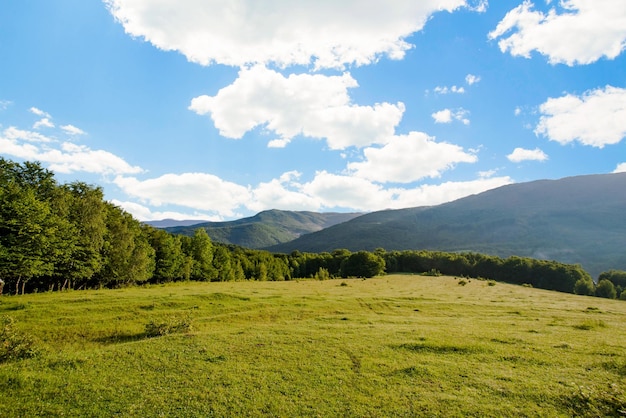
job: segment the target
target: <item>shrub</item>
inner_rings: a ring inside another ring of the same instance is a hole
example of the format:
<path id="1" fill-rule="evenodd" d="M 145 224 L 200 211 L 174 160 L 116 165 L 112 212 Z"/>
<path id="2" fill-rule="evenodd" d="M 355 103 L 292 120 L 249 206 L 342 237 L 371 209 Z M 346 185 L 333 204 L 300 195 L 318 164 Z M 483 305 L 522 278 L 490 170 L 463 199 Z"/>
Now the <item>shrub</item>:
<path id="1" fill-rule="evenodd" d="M 35 356 L 38 352 L 33 338 L 19 331 L 14 328 L 14 321 L 11 317 L 3 316 L 0 320 L 0 362 L 29 358 Z"/>
<path id="2" fill-rule="evenodd" d="M 167 335 L 175 333 L 182 333 L 191 331 L 192 328 L 191 323 L 191 319 L 189 315 L 183 316 L 173 316 L 167 317 L 160 321 L 150 321 L 145 327 L 145 332 L 147 337 L 155 337 Z"/>
<path id="3" fill-rule="evenodd" d="M 328 270 L 324 268 L 320 267 L 318 271 L 317 273 L 316 271 L 314 278 L 317 280 L 327 280 L 331 278 L 331 277 Z"/>
<path id="4" fill-rule="evenodd" d="M 590 278 L 582 278 L 577 280 L 574 286 L 573 290 L 575 294 L 580 295 L 585 295 L 590 296 L 594 295 L 595 291 L 595 286 L 593 282 Z"/>
<path id="5" fill-rule="evenodd" d="M 463 279 L 462 279 L 458 281 L 458 285 L 463 286 L 467 285 L 467 281 Z"/>
<path id="6" fill-rule="evenodd" d="M 596 288 L 596 296 L 601 297 L 612 299 L 616 299 L 617 293 L 614 285 L 609 279 L 602 279 L 598 284 Z"/>

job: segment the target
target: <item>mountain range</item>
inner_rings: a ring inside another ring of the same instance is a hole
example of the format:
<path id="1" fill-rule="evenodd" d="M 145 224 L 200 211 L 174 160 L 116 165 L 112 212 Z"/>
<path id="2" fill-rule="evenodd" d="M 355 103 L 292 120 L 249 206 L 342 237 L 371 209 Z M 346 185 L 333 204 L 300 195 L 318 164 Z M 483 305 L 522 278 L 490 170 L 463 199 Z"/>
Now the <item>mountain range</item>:
<path id="1" fill-rule="evenodd" d="M 352 250 L 373 250 L 380 247 L 386 250 L 423 249 L 455 252 L 469 251 L 506 257 L 512 255 L 561 261 L 565 263 L 580 264 L 593 275 L 609 269 L 626 270 L 626 172 L 613 174 L 577 176 L 554 180 L 544 180 L 508 185 L 437 206 L 373 212 L 352 220 L 267 249 L 276 252 L 289 252 L 296 250 L 307 252 L 319 252 L 342 248 Z"/>
<path id="2" fill-rule="evenodd" d="M 609 269 L 626 270 L 626 173 L 578 176 L 554 180 L 542 180 L 508 185 L 440 205 L 393 210 L 386 210 L 363 214 L 299 212 L 273 210 L 262 212 L 252 217 L 230 222 L 210 222 L 193 225 L 166 228 L 169 232 L 191 234 L 196 227 L 204 227 L 214 241 L 235 244 L 250 248 L 262 248 L 274 252 L 289 253 L 295 250 L 316 253 L 341 249 L 353 251 L 381 248 L 388 250 L 421 249 L 454 252 L 470 251 L 505 257 L 512 255 L 552 260 L 581 265 L 594 276 Z"/>
<path id="3" fill-rule="evenodd" d="M 254 216 L 233 221 L 219 222 L 203 222 L 190 225 L 180 225 L 165 227 L 164 229 L 172 233 L 191 236 L 197 228 L 204 228 L 213 241 L 222 243 L 239 245 L 247 248 L 258 249 L 294 240 L 304 234 L 312 233 L 350 220 L 363 214 L 360 213 L 323 213 L 300 211 L 267 210 L 259 213 Z"/>

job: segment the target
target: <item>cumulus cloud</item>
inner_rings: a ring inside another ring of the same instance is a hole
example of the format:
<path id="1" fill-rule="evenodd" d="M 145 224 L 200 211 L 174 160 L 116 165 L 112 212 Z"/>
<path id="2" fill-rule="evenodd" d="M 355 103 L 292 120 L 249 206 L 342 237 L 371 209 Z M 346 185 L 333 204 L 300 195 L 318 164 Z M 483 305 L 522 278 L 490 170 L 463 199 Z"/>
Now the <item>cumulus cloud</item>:
<path id="1" fill-rule="evenodd" d="M 181 220 L 217 221 L 222 221 L 222 218 L 198 212 L 188 213 L 184 213 L 173 211 L 155 211 L 148 207 L 135 202 L 123 201 L 112 199 L 111 203 L 121 208 L 127 212 L 132 214 L 135 218 L 141 221 L 148 221 L 168 219 Z"/>
<path id="2" fill-rule="evenodd" d="M 511 161 L 516 163 L 524 161 L 544 161 L 548 159 L 548 157 L 541 149 L 537 148 L 533 150 L 526 149 L 517 147 L 511 154 L 507 155 L 507 159 Z"/>
<path id="3" fill-rule="evenodd" d="M 33 129 L 50 128 L 54 128 L 55 127 L 54 123 L 51 122 L 49 118 L 45 117 L 47 118 L 43 118 L 33 124 Z"/>
<path id="4" fill-rule="evenodd" d="M 233 66 L 244 66 L 257 63 L 268 64 L 273 63 L 283 67 L 294 65 L 313 65 L 318 68 L 342 68 L 344 64 L 361 65 L 370 64 L 382 56 L 400 60 L 411 46 L 405 39 L 414 32 L 421 30 L 431 15 L 439 11 L 453 11 L 465 6 L 476 11 L 485 11 L 487 1 L 443 0 L 397 0 L 390 8 L 389 1 L 369 0 L 366 7 L 359 0 L 327 1 L 317 2 L 304 0 L 259 2 L 254 0 L 242 0 L 235 2 L 227 0 L 104 0 L 112 14 L 121 24 L 129 35 L 142 38 L 163 50 L 180 52 L 190 61 L 205 65 L 215 63 Z"/>
<path id="5" fill-rule="evenodd" d="M 453 85 L 449 87 L 447 86 L 438 86 L 433 89 L 434 93 L 439 94 L 462 94 L 466 92 L 465 88 L 462 86 Z M 478 83 L 481 79 L 480 77 L 472 74 L 466 74 L 465 81 L 468 86 Z"/>
<path id="6" fill-rule="evenodd" d="M 338 76 L 325 76 L 317 74 L 293 74 L 286 77 L 276 71 L 260 66 L 240 70 L 237 80 L 230 85 L 221 89 L 214 97 L 204 95 L 192 99 L 189 109 L 201 115 L 210 115 L 221 135 L 231 138 L 240 138 L 247 132 L 257 127 L 261 127 L 278 135 L 279 139 L 271 141 L 270 146 L 278 147 L 285 146 L 296 134 L 314 138 L 325 138 L 330 149 L 342 149 L 352 146 L 360 147 L 383 142 L 392 135 L 404 112 L 404 105 L 400 103 L 394 104 L 382 103 L 371 106 L 352 105 L 347 90 L 358 85 L 355 79 L 348 73 Z"/>
<path id="7" fill-rule="evenodd" d="M 613 173 L 617 173 L 626 172 L 626 162 L 618 164 L 616 168 L 613 172 Z"/>
<path id="8" fill-rule="evenodd" d="M 42 110 L 35 107 L 32 107 L 28 110 L 32 113 L 38 116 L 45 118 L 51 118 L 50 114 Z"/>
<path id="9" fill-rule="evenodd" d="M 476 162 L 477 158 L 474 154 L 466 152 L 459 146 L 443 142 L 436 142 L 434 138 L 420 132 L 412 132 L 406 136 L 394 136 L 388 144 L 378 148 L 372 147 L 363 149 L 365 161 L 349 163 L 347 168 L 354 172 L 355 176 L 373 181 L 382 182 L 410 183 L 426 177 L 439 177 L 443 171 L 452 168 L 455 164 L 463 162 L 468 163 Z"/>
<path id="10" fill-rule="evenodd" d="M 461 108 L 454 110 L 449 109 L 445 109 L 436 112 L 431 115 L 435 121 L 435 123 L 450 123 L 454 121 L 459 121 L 466 125 L 470 125 L 470 121 L 466 116 L 470 113 L 466 110 Z"/>
<path id="11" fill-rule="evenodd" d="M 113 182 L 128 195 L 139 199 L 144 202 L 157 207 L 168 204 L 172 204 L 204 211 L 214 211 L 225 216 L 235 216 L 235 209 L 247 203 L 251 199 L 251 194 L 248 188 L 222 179 L 214 175 L 203 173 L 184 173 L 180 174 L 166 174 L 156 178 L 144 180 L 140 180 L 134 177 L 117 176 Z"/>
<path id="12" fill-rule="evenodd" d="M 2 136 L 5 139 L 11 141 L 25 141 L 29 142 L 38 143 L 52 142 L 54 140 L 40 133 L 19 129 L 15 127 L 9 127 L 3 131 Z"/>
<path id="13" fill-rule="evenodd" d="M 386 188 L 367 180 L 350 176 L 331 174 L 323 171 L 318 172 L 314 180 L 304 185 L 303 189 L 308 193 L 319 198 L 325 207 L 332 208 L 351 208 L 362 211 L 405 208 L 410 207 L 436 205 L 501 186 L 513 182 L 508 176 L 501 177 L 483 178 L 462 182 L 447 182 L 435 185 L 423 185 L 412 188 Z"/>
<path id="14" fill-rule="evenodd" d="M 435 87 L 434 92 L 438 94 L 445 94 L 454 93 L 461 94 L 465 93 L 465 91 L 464 87 L 458 87 L 454 85 L 450 87 L 444 86 L 439 86 Z"/>
<path id="15" fill-rule="evenodd" d="M 465 79 L 467 84 L 471 86 L 472 85 L 478 83 L 481 79 L 481 77 L 471 74 L 467 74 L 466 78 Z"/>
<path id="16" fill-rule="evenodd" d="M 539 110 L 542 115 L 534 133 L 543 135 L 552 140 L 564 145 L 576 141 L 582 144 L 600 148 L 609 145 L 619 143 L 626 135 L 626 89 L 607 86 L 605 87 L 589 91 L 580 96 L 569 94 L 559 98 L 550 98 L 540 106 Z"/>
<path id="17" fill-rule="evenodd" d="M 74 136 L 80 135 L 84 135 L 87 133 L 82 130 L 81 129 L 70 124 L 61 126 L 60 127 L 65 133 Z"/>
<path id="18" fill-rule="evenodd" d="M 262 182 L 252 190 L 252 198 L 250 202 L 246 204 L 247 208 L 257 212 L 272 208 L 280 208 L 284 210 L 313 211 L 319 211 L 322 205 L 319 200 L 302 192 L 302 185 L 297 182 L 302 173 L 292 171 L 283 174 L 278 179 L 274 179 L 268 182 Z"/>
<path id="19" fill-rule="evenodd" d="M 4 130 L 0 135 L 0 148 L 3 154 L 27 160 L 36 160 L 47 164 L 51 170 L 60 173 L 70 173 L 79 171 L 91 173 L 106 174 L 135 174 L 143 171 L 140 167 L 132 166 L 121 158 L 109 152 L 101 150 L 93 150 L 86 146 L 81 146 L 67 142 L 60 142 L 35 132 L 17 129 L 13 126 Z"/>
<path id="20" fill-rule="evenodd" d="M 288 172 L 275 179 L 252 186 L 244 186 L 229 182 L 207 173 L 169 174 L 143 181 L 134 177 L 120 176 L 113 181 L 130 197 L 139 199 L 140 203 L 127 201 L 116 203 L 142 220 L 168 218 L 181 219 L 191 217 L 187 215 L 177 216 L 183 212 L 168 207 L 190 208 L 203 219 L 221 220 L 238 216 L 241 211 L 251 210 L 257 212 L 273 208 L 316 211 L 333 210 L 348 210 L 369 211 L 439 204 L 513 182 L 509 177 L 485 177 L 463 182 L 446 182 L 442 184 L 387 188 L 379 183 L 349 174 L 334 174 L 323 170 L 316 173 L 313 179 L 307 182 L 300 182 L 300 172 Z M 145 205 L 167 208 L 156 211 Z"/>
<path id="21" fill-rule="evenodd" d="M 499 39 L 498 44 L 501 52 L 509 52 L 514 56 L 522 56 L 528 58 L 533 50 L 548 57 L 549 62 L 553 64 L 562 63 L 569 65 L 593 63 L 603 57 L 614 59 L 626 48 L 626 3 L 622 0 L 562 0 L 547 13 L 534 10 L 534 5 L 530 0 L 525 0 L 522 4 L 508 12 L 488 36 L 492 40 Z"/>

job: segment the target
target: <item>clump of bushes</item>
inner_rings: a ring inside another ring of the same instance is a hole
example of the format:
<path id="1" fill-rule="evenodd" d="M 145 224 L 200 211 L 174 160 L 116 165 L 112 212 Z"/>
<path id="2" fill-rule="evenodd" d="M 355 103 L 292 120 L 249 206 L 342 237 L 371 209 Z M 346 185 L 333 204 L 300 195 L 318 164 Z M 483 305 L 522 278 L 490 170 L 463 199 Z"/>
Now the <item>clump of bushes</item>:
<path id="1" fill-rule="evenodd" d="M 166 317 L 158 321 L 153 320 L 145 325 L 145 333 L 147 337 L 156 337 L 163 336 L 175 333 L 184 333 L 192 331 L 191 317 L 188 314 L 183 316 L 172 316 Z"/>
<path id="2" fill-rule="evenodd" d="M 14 328 L 14 321 L 11 317 L 3 316 L 0 320 L 0 363 L 8 361 L 24 359 L 34 357 L 39 351 L 36 346 L 34 339 L 30 336 Z"/>

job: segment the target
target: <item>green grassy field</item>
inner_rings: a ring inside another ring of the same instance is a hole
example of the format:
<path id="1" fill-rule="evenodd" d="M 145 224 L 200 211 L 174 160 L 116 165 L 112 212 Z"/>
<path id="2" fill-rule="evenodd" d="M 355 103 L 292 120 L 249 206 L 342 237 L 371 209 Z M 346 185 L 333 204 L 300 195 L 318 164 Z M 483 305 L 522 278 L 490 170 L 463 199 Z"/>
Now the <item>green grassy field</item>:
<path id="1" fill-rule="evenodd" d="M 21 336 L 34 339 L 35 357 L 11 359 L 0 364 L 0 417 L 100 417 L 317 416 L 321 417 L 462 416 L 626 416 L 626 302 L 566 294 L 485 281 L 437 277 L 394 275 L 365 280 L 209 283 L 182 283 L 142 288 L 38 294 L 0 298 L 0 315 L 14 320 L 14 333 L 5 338 L 5 346 Z"/>

